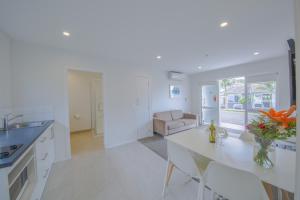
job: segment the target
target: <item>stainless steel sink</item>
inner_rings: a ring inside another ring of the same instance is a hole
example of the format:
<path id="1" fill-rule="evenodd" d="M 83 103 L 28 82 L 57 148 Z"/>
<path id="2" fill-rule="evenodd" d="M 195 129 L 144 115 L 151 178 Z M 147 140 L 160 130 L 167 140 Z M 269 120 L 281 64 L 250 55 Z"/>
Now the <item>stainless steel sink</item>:
<path id="1" fill-rule="evenodd" d="M 9 129 L 13 129 L 26 128 L 40 127 L 45 125 L 46 121 L 40 121 L 36 122 L 30 122 L 16 123 L 9 126 Z"/>

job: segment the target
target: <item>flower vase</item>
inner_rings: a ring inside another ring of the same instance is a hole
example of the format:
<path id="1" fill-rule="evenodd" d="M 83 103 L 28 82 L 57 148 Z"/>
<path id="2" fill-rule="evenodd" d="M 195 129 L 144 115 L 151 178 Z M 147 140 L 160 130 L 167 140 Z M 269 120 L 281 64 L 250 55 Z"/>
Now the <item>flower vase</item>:
<path id="1" fill-rule="evenodd" d="M 271 144 L 274 142 L 271 140 L 255 137 L 256 143 L 257 143 L 254 147 L 254 161 L 260 166 L 264 168 L 269 169 L 273 167 L 275 162 L 275 151 Z"/>

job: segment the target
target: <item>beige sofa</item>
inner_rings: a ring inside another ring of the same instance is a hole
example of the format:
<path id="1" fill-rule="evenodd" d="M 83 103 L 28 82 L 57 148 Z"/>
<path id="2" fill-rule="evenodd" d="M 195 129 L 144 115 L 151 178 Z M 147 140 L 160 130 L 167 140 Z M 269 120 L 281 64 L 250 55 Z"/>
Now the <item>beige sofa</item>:
<path id="1" fill-rule="evenodd" d="M 182 131 L 193 128 L 198 126 L 198 120 L 197 115 L 194 114 L 184 113 L 180 110 L 171 110 L 173 111 L 169 111 L 154 113 L 153 120 L 153 131 L 164 136 Z"/>

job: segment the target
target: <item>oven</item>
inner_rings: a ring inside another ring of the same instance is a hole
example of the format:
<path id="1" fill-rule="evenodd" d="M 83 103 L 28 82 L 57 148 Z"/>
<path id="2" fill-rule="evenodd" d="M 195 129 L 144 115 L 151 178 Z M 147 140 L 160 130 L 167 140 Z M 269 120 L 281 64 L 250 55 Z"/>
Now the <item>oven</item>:
<path id="1" fill-rule="evenodd" d="M 34 183 L 36 178 L 35 167 L 35 158 L 33 149 L 30 149 L 17 164 L 13 168 L 8 175 L 9 188 L 10 200 L 20 200 L 27 199 L 22 197 L 27 193 L 31 193 L 30 189 Z"/>

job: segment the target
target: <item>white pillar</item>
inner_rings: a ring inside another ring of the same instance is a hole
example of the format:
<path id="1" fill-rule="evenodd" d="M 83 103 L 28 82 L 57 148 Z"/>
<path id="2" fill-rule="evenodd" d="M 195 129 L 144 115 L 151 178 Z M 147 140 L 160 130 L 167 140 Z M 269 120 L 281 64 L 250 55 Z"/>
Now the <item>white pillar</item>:
<path id="1" fill-rule="evenodd" d="M 295 195 L 295 200 L 300 200 L 300 80 L 299 82 L 300 74 L 300 0 L 296 0 L 296 4 L 295 8 L 296 18 L 295 22 L 296 26 L 296 74 L 297 80 L 296 78 L 297 96 L 297 157 L 296 176 L 296 184 L 295 191 L 296 191 Z"/>

